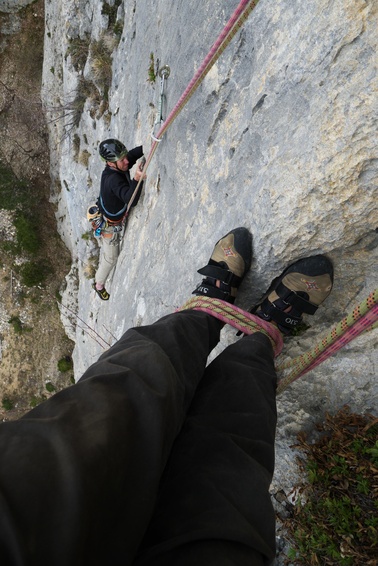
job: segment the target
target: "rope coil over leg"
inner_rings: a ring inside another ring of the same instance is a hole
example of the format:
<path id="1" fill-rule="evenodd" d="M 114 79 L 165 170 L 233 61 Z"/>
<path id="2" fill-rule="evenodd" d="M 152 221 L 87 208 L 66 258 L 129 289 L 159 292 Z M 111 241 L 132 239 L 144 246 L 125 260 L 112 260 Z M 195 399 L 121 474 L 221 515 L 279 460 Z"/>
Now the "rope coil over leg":
<path id="1" fill-rule="evenodd" d="M 345 317 L 311 350 L 289 361 L 277 366 L 277 370 L 281 375 L 278 383 L 277 394 L 281 393 L 294 381 L 316 367 L 325 360 L 362 333 L 378 327 L 378 287 Z M 231 325 L 245 334 L 252 334 L 256 332 L 263 332 L 272 342 L 275 358 L 281 353 L 283 345 L 283 339 L 279 330 L 271 324 L 231 304 L 221 300 L 202 296 L 198 296 L 187 301 L 178 311 L 189 309 L 199 310 L 217 318 L 223 322 Z M 293 368 L 289 375 L 282 376 L 283 372 L 288 368 Z"/>
<path id="2" fill-rule="evenodd" d="M 273 347 L 275 357 L 281 353 L 283 345 L 283 339 L 281 334 L 277 328 L 269 323 L 264 321 L 258 317 L 239 308 L 232 304 L 222 300 L 203 296 L 197 296 L 188 300 L 178 311 L 189 309 L 199 310 L 217 318 L 223 322 L 232 326 L 244 333 L 249 335 L 257 332 L 261 332 L 269 338 Z"/>

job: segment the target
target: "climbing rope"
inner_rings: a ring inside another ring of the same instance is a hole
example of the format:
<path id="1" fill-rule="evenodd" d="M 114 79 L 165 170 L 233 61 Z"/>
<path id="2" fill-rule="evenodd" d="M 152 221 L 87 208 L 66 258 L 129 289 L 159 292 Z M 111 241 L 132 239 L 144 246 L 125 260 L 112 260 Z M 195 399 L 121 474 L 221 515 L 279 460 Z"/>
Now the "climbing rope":
<path id="1" fill-rule="evenodd" d="M 335 327 L 312 350 L 278 366 L 276 372 L 281 373 L 288 369 L 292 368 L 289 374 L 280 378 L 277 393 L 281 393 L 294 381 L 317 366 L 363 332 L 376 327 L 378 323 L 378 288 L 368 296 L 368 298 L 359 305 Z M 242 26 L 258 1 L 241 0 L 239 4 L 197 71 L 163 124 L 153 138 L 153 142 L 143 170 L 146 172 L 159 143 L 165 133 L 204 79 L 206 75 Z M 179 310 L 193 309 L 203 311 L 236 328 L 245 334 L 251 334 L 255 332 L 262 332 L 269 338 L 273 346 L 275 358 L 281 353 L 283 344 L 282 336 L 276 327 L 249 313 L 235 306 L 220 300 L 207 297 L 195 297 L 186 302 Z M 127 216 L 138 191 L 142 179 L 140 179 L 127 207 Z"/>
<path id="2" fill-rule="evenodd" d="M 283 345 L 282 335 L 276 327 L 254 315 L 239 308 L 234 305 L 218 299 L 202 296 L 197 296 L 190 299 L 178 310 L 180 311 L 188 309 L 199 310 L 217 318 L 223 322 L 236 328 L 243 333 L 249 335 L 257 332 L 261 332 L 267 336 L 271 341 L 273 348 L 275 357 L 281 353 Z"/>
<path id="3" fill-rule="evenodd" d="M 277 371 L 282 373 L 289 368 L 293 368 L 289 374 L 281 378 L 278 388 L 279 393 L 285 389 L 294 381 L 316 367 L 321 363 L 363 332 L 378 326 L 378 287 L 348 315 L 341 320 L 312 350 L 278 366 Z"/>
<path id="4" fill-rule="evenodd" d="M 234 12 L 225 26 L 197 71 L 182 94 L 178 101 L 154 137 L 143 171 L 146 172 L 159 143 L 164 134 L 172 124 L 174 120 L 189 100 L 204 79 L 206 75 L 242 26 L 257 3 L 258 0 L 254 1 L 250 0 L 241 0 Z M 135 199 L 142 179 L 140 179 L 132 196 L 128 205 L 126 214 L 128 214 L 133 202 Z"/>
<path id="5" fill-rule="evenodd" d="M 242 0 L 234 12 L 215 42 L 187 87 L 161 127 L 155 136 L 160 139 L 189 100 L 203 80 L 206 75 L 244 23 L 255 6 L 257 2 L 249 0 Z M 156 141 L 151 150 L 152 152 L 156 147 Z"/>
<path id="6" fill-rule="evenodd" d="M 378 325 L 378 288 L 368 298 L 355 308 L 351 314 L 346 317 L 324 338 L 312 350 L 278 366 L 276 371 L 281 374 L 286 370 L 292 368 L 289 374 L 280 379 L 277 392 L 281 393 L 294 381 L 317 366 L 363 332 Z M 159 143 L 165 133 L 199 86 L 206 75 L 244 23 L 255 6 L 257 2 L 248 0 L 241 1 L 183 93 L 163 124 L 154 136 L 152 145 L 144 167 L 144 172 L 146 172 Z M 255 332 L 262 332 L 269 338 L 273 346 L 275 358 L 281 353 L 283 343 L 281 334 L 274 326 L 251 314 L 235 306 L 220 300 L 207 297 L 194 297 L 188 301 L 179 310 L 191 309 L 203 311 L 236 328 L 245 334 L 251 334 Z M 126 214 L 128 214 L 139 188 L 141 178 L 129 202 Z"/>
<path id="7" fill-rule="evenodd" d="M 349 314 L 344 318 L 311 350 L 287 362 L 277 365 L 277 371 L 279 378 L 277 394 L 281 393 L 294 381 L 316 367 L 362 333 L 372 329 L 378 327 L 378 287 Z M 271 340 L 276 358 L 281 353 L 283 344 L 282 335 L 275 326 L 233 305 L 220 300 L 207 297 L 194 297 L 185 303 L 179 310 L 191 309 L 203 311 L 236 328 L 246 334 L 251 334 L 255 332 L 262 332 Z M 285 370 L 293 368 L 287 376 L 282 375 Z"/>

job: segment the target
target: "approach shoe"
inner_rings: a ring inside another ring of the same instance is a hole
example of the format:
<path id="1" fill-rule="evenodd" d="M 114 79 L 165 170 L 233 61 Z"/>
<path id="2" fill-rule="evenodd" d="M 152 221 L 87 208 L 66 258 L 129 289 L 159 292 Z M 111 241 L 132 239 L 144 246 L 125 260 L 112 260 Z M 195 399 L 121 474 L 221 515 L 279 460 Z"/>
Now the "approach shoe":
<path id="1" fill-rule="evenodd" d="M 284 270 L 282 274 L 274 280 L 261 302 L 250 309 L 251 313 L 255 314 L 264 320 L 276 323 L 280 331 L 284 334 L 290 334 L 302 321 L 302 313 L 313 315 L 319 306 L 330 294 L 333 284 L 333 267 L 331 261 L 323 255 L 315 255 L 297 261 Z"/>
<path id="2" fill-rule="evenodd" d="M 244 227 L 240 227 L 232 230 L 218 241 L 215 246 L 208 264 L 197 272 L 206 276 L 200 285 L 199 284 L 192 294 L 206 296 L 221 299 L 230 303 L 235 301 L 237 290 L 250 267 L 252 258 L 252 236 L 248 230 Z"/>
<path id="3" fill-rule="evenodd" d="M 92 287 L 100 298 L 105 301 L 109 300 L 110 296 L 110 295 L 106 290 L 104 286 L 101 290 L 100 288 L 100 290 L 96 288 L 96 283 L 94 283 L 93 282 Z"/>

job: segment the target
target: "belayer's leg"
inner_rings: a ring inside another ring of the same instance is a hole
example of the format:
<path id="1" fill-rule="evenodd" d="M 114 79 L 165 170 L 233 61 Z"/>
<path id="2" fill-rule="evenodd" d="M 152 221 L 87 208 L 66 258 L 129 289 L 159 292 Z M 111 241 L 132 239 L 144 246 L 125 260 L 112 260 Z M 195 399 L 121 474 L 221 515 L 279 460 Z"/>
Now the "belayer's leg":
<path id="1" fill-rule="evenodd" d="M 199 311 L 188 311 L 167 316 L 153 325 L 131 329 L 88 370 L 77 384 L 59 393 L 18 420 L 0 425 L 0 553 L 2 565 L 42 566 L 127 565 L 131 564 L 152 514 L 159 482 L 174 440 L 179 432 L 197 386 L 203 374 L 208 354 L 218 341 L 222 324 L 216 319 Z M 234 279 L 225 262 L 220 272 L 230 278 L 236 290 L 243 276 Z M 250 238 L 246 230 L 238 228 L 236 240 L 242 243 Z M 238 253 L 228 234 L 227 248 L 235 257 Z M 231 288 L 225 284 L 225 294 Z M 239 264 L 245 261 L 239 256 Z"/>
<path id="2" fill-rule="evenodd" d="M 125 565 L 130 564 L 150 519 L 160 478 L 175 437 L 179 431 L 197 385 L 203 374 L 208 354 L 218 341 L 221 325 L 219 321 L 201 312 L 189 311 L 170 315 L 150 326 L 131 329 L 88 370 L 77 384 L 59 393 L 18 420 L 0 424 L 0 552 L 2 565 L 24 564 L 28 566 L 100 564 Z"/>
<path id="3" fill-rule="evenodd" d="M 209 365 L 199 385 L 183 427 L 175 442 L 161 483 L 156 510 L 134 566 L 150 565 L 159 566 L 181 565 L 254 566 L 269 564 L 275 555 L 275 520 L 268 490 L 274 469 L 274 443 L 276 419 L 275 393 L 276 383 L 272 347 L 268 338 L 260 333 L 245 337 L 229 347 Z"/>
<path id="4" fill-rule="evenodd" d="M 215 564 L 219 566 L 258 566 L 270 564 L 275 554 L 274 516 L 268 491 L 274 464 L 274 437 L 276 417 L 275 402 L 275 374 L 270 340 L 260 332 L 242 339 L 226 349 L 207 369 L 197 390 L 185 423 L 175 442 L 162 480 L 155 512 L 134 564 L 138 566 L 183 566 Z M 272 284 L 264 300 L 253 309 L 258 316 L 278 326 L 281 332 L 288 334 L 302 319 L 302 313 L 313 314 L 330 293 L 333 285 L 333 270 L 331 262 L 324 256 L 318 255 L 302 259 L 289 266 Z"/>

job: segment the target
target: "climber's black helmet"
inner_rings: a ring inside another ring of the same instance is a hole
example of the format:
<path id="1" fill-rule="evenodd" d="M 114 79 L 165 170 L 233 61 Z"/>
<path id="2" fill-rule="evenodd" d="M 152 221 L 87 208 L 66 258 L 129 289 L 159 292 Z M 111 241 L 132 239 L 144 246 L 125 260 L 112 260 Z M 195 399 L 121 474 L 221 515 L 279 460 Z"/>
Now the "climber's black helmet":
<path id="1" fill-rule="evenodd" d="M 121 159 L 127 155 L 128 151 L 123 143 L 116 139 L 108 139 L 101 142 L 99 148 L 99 152 L 102 159 L 108 162 L 115 162 Z"/>

